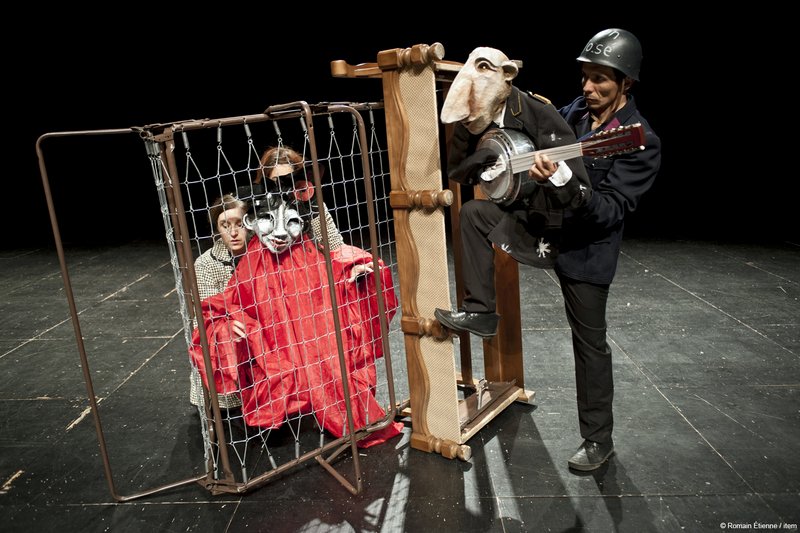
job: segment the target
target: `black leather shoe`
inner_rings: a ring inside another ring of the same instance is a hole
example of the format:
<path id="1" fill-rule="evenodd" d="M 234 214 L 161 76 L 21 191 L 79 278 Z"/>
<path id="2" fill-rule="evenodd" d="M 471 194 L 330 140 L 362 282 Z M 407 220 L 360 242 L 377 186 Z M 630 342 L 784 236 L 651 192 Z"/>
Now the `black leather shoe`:
<path id="1" fill-rule="evenodd" d="M 460 311 L 450 311 L 437 308 L 434 313 L 437 320 L 444 326 L 453 331 L 465 331 L 473 333 L 481 337 L 487 338 L 496 335 L 500 316 L 495 313 L 483 313 Z"/>
<path id="2" fill-rule="evenodd" d="M 573 456 L 568 461 L 569 467 L 581 471 L 589 471 L 594 470 L 602 466 L 614 452 L 613 439 L 605 443 L 600 443 L 588 440 L 584 441 Z"/>

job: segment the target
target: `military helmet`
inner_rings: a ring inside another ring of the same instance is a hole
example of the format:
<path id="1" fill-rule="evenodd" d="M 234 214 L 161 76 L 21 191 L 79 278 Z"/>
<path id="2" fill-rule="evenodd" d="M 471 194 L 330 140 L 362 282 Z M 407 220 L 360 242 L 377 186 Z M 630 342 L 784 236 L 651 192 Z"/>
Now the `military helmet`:
<path id="1" fill-rule="evenodd" d="M 639 40 L 630 32 L 616 28 L 610 28 L 598 33 L 588 41 L 577 60 L 606 66 L 617 69 L 627 76 L 638 81 L 642 55 L 642 49 Z"/>

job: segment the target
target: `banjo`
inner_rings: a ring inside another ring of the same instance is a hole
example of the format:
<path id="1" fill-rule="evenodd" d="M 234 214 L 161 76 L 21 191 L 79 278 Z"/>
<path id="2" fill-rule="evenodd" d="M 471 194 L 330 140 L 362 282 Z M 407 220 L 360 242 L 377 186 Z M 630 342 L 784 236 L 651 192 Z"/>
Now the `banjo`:
<path id="1" fill-rule="evenodd" d="M 536 183 L 528 175 L 529 168 L 533 165 L 536 154 L 547 155 L 554 163 L 582 156 L 603 157 L 633 152 L 644 149 L 645 135 L 643 126 L 638 123 L 601 131 L 580 142 L 536 151 L 532 141 L 519 130 L 494 128 L 486 132 L 479 141 L 476 149 L 488 148 L 497 154 L 498 158 L 493 166 L 485 168 L 481 175 L 479 186 L 488 199 L 506 206 L 516 200 L 523 184 L 530 181 Z"/>

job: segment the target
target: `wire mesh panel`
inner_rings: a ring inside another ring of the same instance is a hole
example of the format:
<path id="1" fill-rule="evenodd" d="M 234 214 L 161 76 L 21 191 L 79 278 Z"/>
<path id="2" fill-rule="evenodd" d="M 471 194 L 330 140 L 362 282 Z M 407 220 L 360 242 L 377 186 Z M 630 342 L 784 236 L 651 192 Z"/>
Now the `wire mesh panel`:
<path id="1" fill-rule="evenodd" d="M 212 492 L 242 492 L 312 457 L 331 471 L 330 461 L 349 446 L 353 451 L 382 443 L 399 433 L 402 425 L 394 421 L 396 409 L 391 350 L 403 344 L 395 316 L 399 303 L 397 265 L 389 199 L 390 185 L 380 104 L 314 105 L 298 102 L 269 108 L 264 114 L 142 127 L 161 208 L 187 344 L 187 399 L 199 407 L 208 476 L 203 481 Z M 354 493 L 361 492 L 358 454 L 354 452 L 355 482 L 339 479 Z"/>

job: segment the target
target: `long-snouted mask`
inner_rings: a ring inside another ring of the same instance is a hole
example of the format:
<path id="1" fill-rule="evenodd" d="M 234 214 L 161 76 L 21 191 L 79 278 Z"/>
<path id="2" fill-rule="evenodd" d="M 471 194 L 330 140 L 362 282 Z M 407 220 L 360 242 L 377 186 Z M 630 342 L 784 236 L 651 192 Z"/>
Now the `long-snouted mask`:
<path id="1" fill-rule="evenodd" d="M 246 228 L 256 234 L 263 245 L 275 254 L 280 254 L 288 249 L 302 233 L 304 225 L 301 216 L 293 204 L 286 201 L 285 195 L 280 193 L 274 194 L 270 193 L 256 208 L 254 218 L 251 212 L 244 216 L 244 222 Z"/>
<path id="2" fill-rule="evenodd" d="M 474 135 L 479 134 L 488 127 L 505 103 L 511 92 L 512 80 L 518 75 L 518 65 L 499 50 L 487 47 L 479 47 L 474 49 L 454 79 L 449 90 L 441 112 L 441 121 L 446 124 L 460 122 Z"/>

